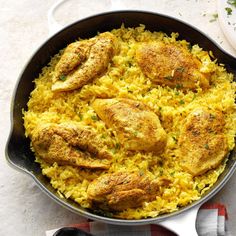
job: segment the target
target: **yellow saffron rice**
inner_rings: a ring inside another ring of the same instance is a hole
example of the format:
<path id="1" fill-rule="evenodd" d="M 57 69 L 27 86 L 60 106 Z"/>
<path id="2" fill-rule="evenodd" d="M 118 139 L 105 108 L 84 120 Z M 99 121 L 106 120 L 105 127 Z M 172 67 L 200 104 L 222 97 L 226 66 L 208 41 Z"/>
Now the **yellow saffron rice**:
<path id="1" fill-rule="evenodd" d="M 197 45 L 190 45 L 186 40 L 178 40 L 178 33 L 173 33 L 169 36 L 162 32 L 152 32 L 145 30 L 145 26 L 141 25 L 136 28 L 127 28 L 123 27 L 110 31 L 117 37 L 120 44 L 120 52 L 114 56 L 106 72 L 78 90 L 57 93 L 51 92 L 52 76 L 55 66 L 63 52 L 63 49 L 53 57 L 48 65 L 42 69 L 42 73 L 35 80 L 35 88 L 32 92 L 28 104 L 28 110 L 23 112 L 26 135 L 30 137 L 38 123 L 59 123 L 67 121 L 76 121 L 94 127 L 99 133 L 101 138 L 114 147 L 112 151 L 114 156 L 110 169 L 105 171 L 93 171 L 67 165 L 48 164 L 36 156 L 36 161 L 41 164 L 42 173 L 48 177 L 52 185 L 63 197 L 72 199 L 84 208 L 91 208 L 91 203 L 87 198 L 87 188 L 92 180 L 106 173 L 113 173 L 119 171 L 136 171 L 157 178 L 164 176 L 172 181 L 171 185 L 162 189 L 154 201 L 144 203 L 142 207 L 134 209 L 128 209 L 113 215 L 113 217 L 127 219 L 137 219 L 157 216 L 161 214 L 177 211 L 180 207 L 185 206 L 198 199 L 213 185 L 224 170 L 227 158 L 215 169 L 209 171 L 203 175 L 195 177 L 181 169 L 179 165 L 177 151 L 178 147 L 177 142 L 183 120 L 195 107 L 204 106 L 222 111 L 224 115 L 226 123 L 224 132 L 227 138 L 229 150 L 233 149 L 235 144 L 234 140 L 236 125 L 235 116 L 235 84 L 233 80 L 233 75 L 227 72 L 223 65 L 218 65 L 211 52 L 205 51 Z M 99 119 L 90 104 L 96 97 L 105 98 L 123 97 L 138 100 L 149 106 L 158 116 L 168 136 L 166 151 L 158 156 L 151 153 L 135 153 L 127 158 L 126 152 L 112 134 L 112 130 L 107 128 L 104 122 Z M 153 41 L 171 42 L 188 48 L 202 63 L 201 71 L 211 73 L 211 87 L 205 91 L 198 88 L 196 92 L 190 91 L 184 93 L 180 90 L 154 84 L 143 75 L 135 60 L 135 52 L 140 42 L 150 42 Z"/>

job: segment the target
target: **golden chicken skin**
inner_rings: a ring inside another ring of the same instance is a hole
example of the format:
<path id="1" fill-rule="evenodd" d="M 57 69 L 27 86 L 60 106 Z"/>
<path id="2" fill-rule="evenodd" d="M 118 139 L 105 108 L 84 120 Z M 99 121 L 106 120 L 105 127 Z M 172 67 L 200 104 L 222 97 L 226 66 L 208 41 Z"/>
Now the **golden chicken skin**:
<path id="1" fill-rule="evenodd" d="M 187 117 L 182 128 L 180 136 L 178 142 L 180 150 L 180 163 L 183 168 L 188 172 L 195 176 L 203 174 L 207 171 L 218 166 L 225 157 L 228 151 L 227 142 L 226 138 L 223 132 L 225 123 L 223 115 L 221 112 L 216 111 L 205 108 L 198 108 L 191 112 Z"/>
<path id="2" fill-rule="evenodd" d="M 110 166 L 110 160 L 112 157 L 106 146 L 98 137 L 97 133 L 93 130 L 86 126 L 83 126 L 76 123 L 62 123 L 60 124 L 49 124 L 39 125 L 34 131 L 32 137 L 32 145 L 34 150 L 45 162 L 52 163 L 56 162 L 63 165 L 69 165 L 87 168 L 92 169 L 108 169 Z"/>
<path id="3" fill-rule="evenodd" d="M 89 54 L 89 50 L 92 45 L 92 41 L 90 40 L 86 40 L 82 41 L 77 41 L 68 45 L 65 50 L 58 63 L 56 64 L 55 69 L 53 75 L 53 81 L 54 83 L 58 81 L 66 79 L 66 75 L 70 73 L 77 67 L 77 68 L 85 61 Z"/>
<path id="4" fill-rule="evenodd" d="M 122 98 L 118 99 L 97 99 L 93 102 L 92 106 L 100 118 L 102 120 L 103 120 L 108 127 L 113 129 L 117 135 L 118 139 L 125 149 L 133 151 L 144 151 L 149 152 L 160 153 L 164 151 L 166 145 L 167 137 L 165 130 L 161 126 L 158 116 L 153 112 L 145 105 L 141 102 L 129 99 Z"/>
<path id="5" fill-rule="evenodd" d="M 199 86 L 204 89 L 209 87 L 209 75 L 205 73 L 200 72 L 201 62 L 189 52 L 186 48 L 170 43 L 157 42 L 159 43 L 145 43 L 141 45 L 136 54 L 136 60 L 144 75 L 148 77 L 152 82 L 161 85 L 168 86 L 174 88 L 185 90 L 189 89 L 194 90 Z"/>
<path id="6" fill-rule="evenodd" d="M 109 64 L 117 49 L 117 41 L 115 36 L 109 32 L 105 32 L 100 34 L 97 36 L 88 40 L 75 42 L 71 44 L 66 48 L 57 65 L 56 65 L 53 77 L 52 91 L 67 91 L 81 88 L 83 86 L 104 72 L 107 68 Z"/>
<path id="7" fill-rule="evenodd" d="M 155 180 L 151 180 L 146 176 L 141 175 L 137 173 L 129 173 L 117 172 L 119 173 L 106 174 L 99 177 L 89 184 L 87 191 L 88 199 L 91 200 L 94 205 L 102 209 L 107 210 L 121 211 L 130 208 L 135 208 L 141 206 L 145 202 L 155 200 L 158 193 L 160 184 Z"/>

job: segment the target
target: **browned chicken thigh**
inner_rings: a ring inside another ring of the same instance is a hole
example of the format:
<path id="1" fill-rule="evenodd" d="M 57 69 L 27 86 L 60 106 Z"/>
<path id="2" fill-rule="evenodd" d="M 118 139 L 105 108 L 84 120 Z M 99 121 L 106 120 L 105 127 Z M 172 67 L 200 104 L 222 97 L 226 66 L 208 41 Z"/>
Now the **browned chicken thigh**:
<path id="1" fill-rule="evenodd" d="M 94 204 L 101 208 L 105 210 L 111 210 L 120 211 L 129 208 L 137 207 L 141 206 L 144 201 L 150 201 L 154 200 L 157 195 L 159 190 L 159 186 L 158 181 L 148 179 L 148 177 L 142 176 L 136 173 L 125 173 L 117 172 L 119 173 L 107 174 L 103 175 L 91 182 L 89 186 L 87 191 L 88 197 Z"/>
<path id="2" fill-rule="evenodd" d="M 106 32 L 98 35 L 98 36 L 88 40 L 83 41 L 79 41 L 71 44 L 66 48 L 64 53 L 55 68 L 53 79 L 54 84 L 52 86 L 52 91 L 67 91 L 81 88 L 83 86 L 102 73 L 106 70 L 117 48 L 117 41 L 114 35 L 108 32 Z"/>
<path id="3" fill-rule="evenodd" d="M 92 106 L 98 115 L 105 123 L 108 127 L 113 128 L 117 135 L 119 140 L 124 147 L 128 150 L 141 151 L 146 151 L 158 153 L 162 153 L 166 145 L 167 136 L 165 132 L 160 123 L 158 116 L 147 107 L 147 106 L 140 102 L 129 99 L 124 99 L 97 99 L 93 102 Z"/>
<path id="4" fill-rule="evenodd" d="M 51 163 L 56 162 L 60 164 L 70 165 L 87 168 L 104 169 L 108 169 L 110 166 L 110 160 L 112 157 L 108 151 L 106 147 L 98 137 L 96 132 L 86 126 L 83 126 L 76 123 L 64 123 L 60 124 L 55 124 L 39 125 L 34 131 L 32 138 L 32 144 L 33 148 L 38 155 L 45 161 Z"/>
<path id="5" fill-rule="evenodd" d="M 190 173 L 195 176 L 200 175 L 213 168 L 217 167 L 225 157 L 228 151 L 226 138 L 223 132 L 224 127 L 225 123 L 222 113 L 212 110 L 205 108 L 198 108 L 190 113 L 187 117 L 182 128 L 178 143 L 180 148 L 180 156 L 181 158 L 180 163 L 183 168 Z"/>
<path id="6" fill-rule="evenodd" d="M 157 84 L 164 85 L 168 86 L 172 88 L 176 88 L 186 90 L 186 89 L 195 90 L 198 85 L 203 88 L 209 87 L 209 75 L 205 73 L 200 72 L 201 62 L 195 57 L 185 48 L 171 43 L 167 44 L 162 42 L 156 43 L 145 43 L 141 45 L 137 52 L 136 56 L 137 62 L 141 69 L 144 75 L 151 79 L 152 82 Z"/>

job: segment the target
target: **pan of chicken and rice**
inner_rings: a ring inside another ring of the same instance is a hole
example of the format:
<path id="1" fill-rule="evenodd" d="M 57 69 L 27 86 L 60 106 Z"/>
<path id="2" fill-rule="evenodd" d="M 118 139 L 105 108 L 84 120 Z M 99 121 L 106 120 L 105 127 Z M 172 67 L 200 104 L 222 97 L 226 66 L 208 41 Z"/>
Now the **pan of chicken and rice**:
<path id="1" fill-rule="evenodd" d="M 59 203 L 75 212 L 91 218 L 124 224 L 143 223 L 162 220 L 187 210 L 198 204 L 206 201 L 222 188 L 235 170 L 235 93 L 236 59 L 219 48 L 209 38 L 192 27 L 175 19 L 154 13 L 131 11 L 121 11 L 102 14 L 79 21 L 65 28 L 45 42 L 32 57 L 20 76 L 12 102 L 12 129 L 6 148 L 7 159 L 15 167 L 26 172 L 32 176 L 42 190 Z"/>

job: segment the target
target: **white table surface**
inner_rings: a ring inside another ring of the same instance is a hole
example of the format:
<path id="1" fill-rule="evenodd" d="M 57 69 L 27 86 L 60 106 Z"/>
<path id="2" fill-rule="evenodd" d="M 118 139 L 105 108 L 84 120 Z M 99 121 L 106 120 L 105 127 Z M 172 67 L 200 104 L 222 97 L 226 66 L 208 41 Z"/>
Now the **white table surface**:
<path id="1" fill-rule="evenodd" d="M 50 7 L 55 1 L 51 0 L 0 0 L 0 60 L 1 64 L 0 69 L 0 144 L 0 230 L 0 236 L 12 235 L 10 236 L 37 236 L 44 235 L 45 230 L 59 227 L 68 224 L 77 223 L 83 219 L 81 217 L 63 208 L 55 203 L 50 199 L 38 188 L 30 177 L 14 170 L 7 165 L 4 152 L 5 145 L 9 131 L 10 123 L 10 103 L 12 92 L 18 77 L 23 67 L 29 58 L 36 49 L 48 36 L 48 30 L 46 14 Z M 236 51 L 229 45 L 220 28 L 218 20 L 212 22 L 213 16 L 216 12 L 216 1 L 212 0 L 162 0 L 150 1 L 146 0 L 138 1 L 127 1 L 123 4 L 128 8 L 150 10 L 174 16 L 195 26 L 210 36 L 226 50 L 236 56 Z M 62 24 L 67 24 L 77 19 L 99 11 L 107 10 L 110 5 L 109 0 L 103 1 L 82 0 L 78 1 L 71 0 L 70 4 L 66 4 L 56 13 L 56 17 Z M 236 173 L 226 185 L 211 201 L 224 203 L 227 207 L 229 215 L 229 228 L 232 234 L 236 236 L 236 206 L 235 202 L 236 188 Z M 71 7 L 73 3 L 75 7 Z"/>

